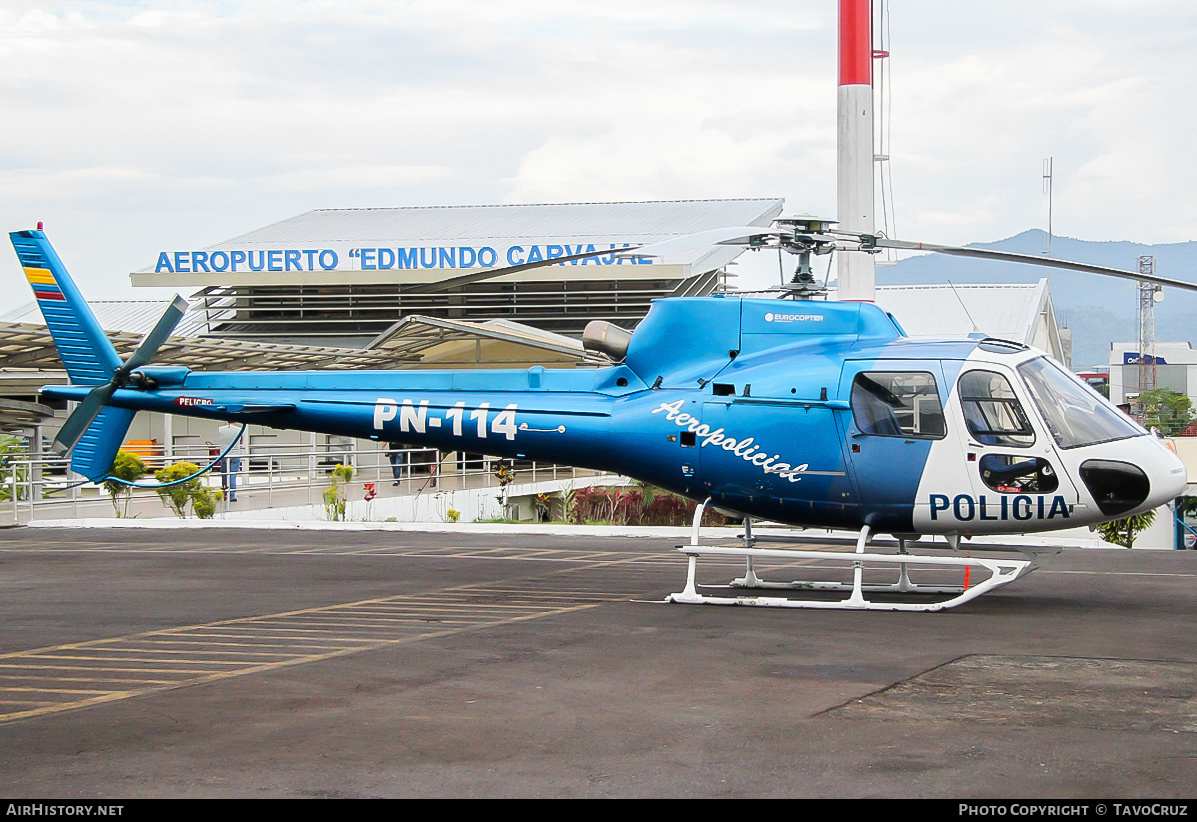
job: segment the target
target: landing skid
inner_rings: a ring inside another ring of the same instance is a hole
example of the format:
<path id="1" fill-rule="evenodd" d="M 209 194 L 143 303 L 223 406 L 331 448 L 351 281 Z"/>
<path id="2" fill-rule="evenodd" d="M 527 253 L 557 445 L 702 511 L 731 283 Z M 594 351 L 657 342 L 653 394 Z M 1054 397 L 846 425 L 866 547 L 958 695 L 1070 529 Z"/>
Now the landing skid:
<path id="1" fill-rule="evenodd" d="M 914 555 L 906 551 L 905 542 L 900 540 L 898 554 L 865 552 L 872 535 L 867 525 L 858 534 L 855 553 L 754 547 L 759 539 L 752 534 L 751 519 L 746 518 L 742 547 L 703 546 L 699 540 L 701 518 L 707 502 L 696 507 L 690 544 L 677 548 L 689 558 L 685 589 L 668 597 L 669 602 L 790 608 L 902 611 L 940 611 L 960 605 L 1034 571 L 1060 550 L 1029 548 L 1019 552 L 1029 558 L 990 558 Z M 757 559 L 778 559 L 848 565 L 852 571 L 852 582 L 808 581 L 768 581 L 757 575 L 754 563 Z M 731 581 L 728 586 L 700 586 L 695 582 L 699 557 L 744 557 L 746 566 L 744 575 Z M 755 595 L 721 596 L 699 593 L 698 588 L 722 587 L 795 592 L 847 592 L 849 597 L 837 600 Z M 921 584 L 911 581 L 910 568 L 958 570 L 965 584 Z M 898 580 L 892 583 L 864 583 L 865 567 L 898 567 Z M 908 595 L 913 596 L 930 595 L 942 598 L 935 601 L 874 601 L 865 594 Z M 968 582 L 973 572 L 982 578 Z"/>

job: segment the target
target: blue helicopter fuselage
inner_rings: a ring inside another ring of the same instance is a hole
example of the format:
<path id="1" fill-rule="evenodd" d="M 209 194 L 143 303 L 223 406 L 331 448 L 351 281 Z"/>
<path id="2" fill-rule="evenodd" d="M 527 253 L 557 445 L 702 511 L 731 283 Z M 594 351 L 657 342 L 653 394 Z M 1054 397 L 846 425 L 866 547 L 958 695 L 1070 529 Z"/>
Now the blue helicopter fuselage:
<path id="1" fill-rule="evenodd" d="M 744 514 L 799 525 L 899 533 L 981 534 L 1050 530 L 1088 524 L 1152 508 L 1183 493 L 1186 479 L 1180 461 L 1152 436 L 1032 348 L 980 339 L 919 341 L 905 336 L 895 319 L 873 304 L 766 300 L 717 296 L 657 301 L 632 336 L 624 362 L 603 368 L 442 371 L 207 373 L 167 367 L 145 367 L 143 387 L 116 389 L 109 406 L 242 422 L 613 471 Z M 81 400 L 94 385 L 44 388 L 48 397 Z M 1087 422 L 1068 416 L 1078 404 Z"/>

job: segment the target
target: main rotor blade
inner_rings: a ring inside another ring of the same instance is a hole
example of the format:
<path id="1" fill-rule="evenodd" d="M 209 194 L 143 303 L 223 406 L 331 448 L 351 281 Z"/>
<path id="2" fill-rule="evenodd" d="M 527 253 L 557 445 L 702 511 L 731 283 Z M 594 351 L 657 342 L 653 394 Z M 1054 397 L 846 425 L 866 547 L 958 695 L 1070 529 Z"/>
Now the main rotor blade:
<path id="1" fill-rule="evenodd" d="M 586 252 L 496 269 L 490 269 L 474 272 L 434 283 L 422 284 L 408 289 L 407 293 L 433 293 L 505 275 L 557 264 L 612 254 L 625 258 L 636 256 L 663 256 L 709 245 L 748 245 L 754 237 L 773 237 L 792 234 L 792 232 L 768 227 L 750 226 L 713 229 L 641 246 Z M 640 254 L 640 250 L 650 250 L 647 254 Z"/>
<path id="2" fill-rule="evenodd" d="M 744 227 L 725 227 L 703 231 L 644 245 L 637 252 L 638 256 L 664 257 L 674 254 L 712 245 L 749 245 L 759 238 L 792 236 L 794 232 L 768 227 L 746 226 Z"/>
<path id="3" fill-rule="evenodd" d="M 126 374 L 149 363 L 160 347 L 169 337 L 188 309 L 188 304 L 186 300 L 177 294 L 173 300 L 169 303 L 153 329 L 147 333 L 137 348 L 120 369 Z"/>
<path id="4" fill-rule="evenodd" d="M 432 283 L 418 285 L 406 290 L 406 293 L 433 293 L 505 275 L 561 263 L 612 254 L 628 254 L 637 250 L 640 246 L 587 252 L 495 269 L 487 269 Z"/>
<path id="5" fill-rule="evenodd" d="M 68 453 L 99 414 L 118 387 L 114 381 L 97 387 L 90 392 L 67 419 L 53 441 L 51 449 L 60 456 L 64 456 Z"/>
<path id="6" fill-rule="evenodd" d="M 911 250 L 927 250 L 956 256 L 969 257 L 1035 265 L 1117 277 L 1138 281 L 1144 281 L 1159 285 L 1197 291 L 1197 283 L 1193 283 L 1102 266 L 1023 254 L 985 249 L 959 247 L 877 238 L 873 244 L 877 247 Z"/>

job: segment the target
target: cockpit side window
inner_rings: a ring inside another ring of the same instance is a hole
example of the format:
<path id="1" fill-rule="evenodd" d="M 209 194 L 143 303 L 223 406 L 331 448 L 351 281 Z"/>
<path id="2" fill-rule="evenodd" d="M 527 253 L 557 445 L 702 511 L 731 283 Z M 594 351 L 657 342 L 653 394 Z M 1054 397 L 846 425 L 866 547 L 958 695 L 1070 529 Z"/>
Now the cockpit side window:
<path id="1" fill-rule="evenodd" d="M 959 379 L 958 390 L 967 428 L 971 437 L 981 444 L 1020 447 L 1027 447 L 1034 444 L 1035 435 L 1024 410 L 1006 377 L 996 372 L 979 370 L 965 372 Z"/>
<path id="2" fill-rule="evenodd" d="M 864 372 L 855 377 L 851 394 L 851 405 L 856 426 L 859 431 L 866 434 L 912 438 L 939 439 L 944 437 L 946 430 L 942 406 L 934 376 L 926 372 Z"/>
<path id="3" fill-rule="evenodd" d="M 1053 493 L 1059 486 L 1058 478 L 1050 463 L 1044 458 L 1027 455 L 1013 455 L 989 453 L 981 457 L 978 463 L 979 473 L 986 486 L 993 490 L 1003 493 L 1025 493 L 1040 494 Z"/>
<path id="4" fill-rule="evenodd" d="M 1035 404 L 1060 447 L 1066 449 L 1142 435 L 1145 431 L 1094 391 L 1046 357 L 1040 357 L 1018 366 L 1018 371 L 1025 381 Z"/>

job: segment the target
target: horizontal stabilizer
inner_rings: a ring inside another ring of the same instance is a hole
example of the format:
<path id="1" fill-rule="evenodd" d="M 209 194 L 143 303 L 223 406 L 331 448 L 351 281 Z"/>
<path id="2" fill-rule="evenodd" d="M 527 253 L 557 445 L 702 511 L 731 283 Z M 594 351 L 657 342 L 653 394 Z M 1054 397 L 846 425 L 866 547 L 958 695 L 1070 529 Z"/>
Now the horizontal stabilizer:
<path id="1" fill-rule="evenodd" d="M 108 406 L 103 408 L 76 442 L 72 454 L 71 469 L 95 482 L 99 482 L 110 472 L 111 468 L 136 412 L 131 410 Z"/>

